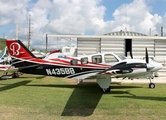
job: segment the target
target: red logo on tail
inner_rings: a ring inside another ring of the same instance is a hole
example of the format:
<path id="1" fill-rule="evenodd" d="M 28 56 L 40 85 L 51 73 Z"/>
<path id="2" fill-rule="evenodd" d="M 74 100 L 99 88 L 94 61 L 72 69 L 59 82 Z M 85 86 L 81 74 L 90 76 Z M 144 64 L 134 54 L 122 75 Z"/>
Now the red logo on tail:
<path id="1" fill-rule="evenodd" d="M 19 43 L 15 42 L 11 44 L 10 47 L 11 52 L 12 50 L 12 55 L 16 56 L 14 55 L 18 56 L 20 53 L 20 51 L 21 47 Z"/>

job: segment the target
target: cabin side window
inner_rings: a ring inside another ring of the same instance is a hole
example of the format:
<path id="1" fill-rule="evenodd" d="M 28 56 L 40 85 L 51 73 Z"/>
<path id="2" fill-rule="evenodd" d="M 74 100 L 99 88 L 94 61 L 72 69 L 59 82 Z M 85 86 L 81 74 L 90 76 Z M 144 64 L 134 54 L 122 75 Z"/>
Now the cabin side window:
<path id="1" fill-rule="evenodd" d="M 118 62 L 117 58 L 114 58 L 116 57 L 111 54 L 106 54 L 104 55 L 105 63 Z"/>
<path id="2" fill-rule="evenodd" d="M 86 57 L 82 58 L 81 59 L 81 64 L 88 64 L 88 58 Z"/>
<path id="3" fill-rule="evenodd" d="M 96 56 L 92 56 L 92 63 L 102 63 L 102 56 L 100 55 L 94 55 Z"/>
<path id="4" fill-rule="evenodd" d="M 70 61 L 70 64 L 73 65 L 77 65 L 78 64 L 78 60 L 76 59 L 74 59 Z"/>

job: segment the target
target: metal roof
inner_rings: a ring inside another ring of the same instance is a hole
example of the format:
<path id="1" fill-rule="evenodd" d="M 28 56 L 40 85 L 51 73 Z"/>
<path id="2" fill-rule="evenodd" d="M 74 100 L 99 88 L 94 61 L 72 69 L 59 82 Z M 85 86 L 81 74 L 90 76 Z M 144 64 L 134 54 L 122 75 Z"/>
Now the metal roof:
<path id="1" fill-rule="evenodd" d="M 148 36 L 148 35 L 136 32 L 126 31 L 122 31 L 122 30 L 120 31 L 107 33 L 102 35 L 89 35 L 73 34 L 58 34 L 60 35 L 52 34 L 46 34 L 46 38 L 49 37 L 65 38 L 87 38 L 85 39 L 89 38 L 96 39 L 94 38 L 99 38 L 106 39 L 104 38 L 117 39 L 115 38 L 120 39 L 118 38 L 123 39 L 138 39 L 142 40 L 146 39 L 153 40 L 151 39 L 155 40 L 154 39 L 166 40 L 166 37 L 164 36 Z"/>
<path id="2" fill-rule="evenodd" d="M 121 31 L 123 30 L 120 31 L 112 32 L 104 34 L 104 35 L 115 36 L 148 36 L 146 35 L 141 33 L 129 31 Z"/>
<path id="3" fill-rule="evenodd" d="M 53 34 L 55 35 L 51 34 L 48 34 L 46 37 L 46 38 L 49 37 L 66 38 L 83 38 L 87 39 L 88 38 L 93 38 L 95 41 L 95 38 L 106 38 L 115 39 L 117 38 L 120 39 L 118 38 L 123 39 L 138 39 L 142 40 L 147 39 L 151 40 L 154 39 L 166 40 L 166 37 L 156 36 L 116 36 L 102 35 L 57 35 Z"/>

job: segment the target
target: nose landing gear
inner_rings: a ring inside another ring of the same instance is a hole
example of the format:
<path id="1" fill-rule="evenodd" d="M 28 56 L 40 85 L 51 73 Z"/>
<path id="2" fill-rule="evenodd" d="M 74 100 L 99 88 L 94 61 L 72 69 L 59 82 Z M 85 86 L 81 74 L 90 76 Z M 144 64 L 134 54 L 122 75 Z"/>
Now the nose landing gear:
<path id="1" fill-rule="evenodd" d="M 149 88 L 154 89 L 155 88 L 155 84 L 153 82 L 152 84 L 152 79 L 154 78 L 149 78 L 150 81 Z"/>
<path id="2" fill-rule="evenodd" d="M 154 89 L 155 88 L 155 84 L 154 83 L 150 83 L 149 86 L 149 88 Z"/>

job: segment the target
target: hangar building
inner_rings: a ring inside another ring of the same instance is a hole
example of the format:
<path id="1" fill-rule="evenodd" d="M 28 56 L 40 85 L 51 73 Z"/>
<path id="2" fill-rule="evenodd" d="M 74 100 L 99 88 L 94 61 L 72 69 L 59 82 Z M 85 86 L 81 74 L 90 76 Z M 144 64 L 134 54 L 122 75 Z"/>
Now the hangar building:
<path id="1" fill-rule="evenodd" d="M 147 48 L 150 56 L 155 58 L 162 62 L 165 62 L 166 56 L 166 37 L 162 36 L 147 36 L 147 35 L 135 32 L 127 31 L 119 31 L 117 32 L 113 32 L 102 35 L 46 35 L 46 40 L 48 39 L 47 37 L 67 38 L 76 38 L 77 40 L 77 48 L 76 55 L 79 56 L 80 56 L 84 54 L 91 54 L 101 52 L 112 52 L 123 55 L 130 57 L 132 54 L 133 58 L 143 58 L 145 55 L 145 48 Z"/>

